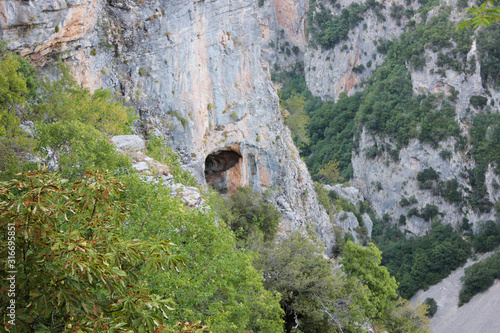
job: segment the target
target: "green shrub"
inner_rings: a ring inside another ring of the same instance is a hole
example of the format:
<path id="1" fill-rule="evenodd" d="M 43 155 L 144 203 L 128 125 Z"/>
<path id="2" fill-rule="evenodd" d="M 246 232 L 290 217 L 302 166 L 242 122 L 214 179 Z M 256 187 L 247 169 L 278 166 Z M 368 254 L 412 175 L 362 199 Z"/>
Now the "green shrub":
<path id="1" fill-rule="evenodd" d="M 453 230 L 451 226 L 440 223 L 433 223 L 429 234 L 418 238 L 406 239 L 395 225 L 385 225 L 382 233 L 373 234 L 382 253 L 382 263 L 396 279 L 399 283 L 398 292 L 401 297 L 409 299 L 420 289 L 425 288 L 438 282 L 452 271 L 465 263 L 471 252 L 470 246 L 459 233 Z M 374 220 L 374 230 L 380 228 L 378 220 Z"/>
<path id="2" fill-rule="evenodd" d="M 459 307 L 466 303 L 475 295 L 486 290 L 493 285 L 494 281 L 500 277 L 500 253 L 497 252 L 491 256 L 465 269 L 465 274 L 461 279 L 463 283 L 462 289 L 459 294 Z"/>
<path id="3" fill-rule="evenodd" d="M 131 166 L 129 158 L 115 151 L 114 145 L 110 143 L 108 138 L 91 126 L 75 120 L 66 122 L 56 122 L 48 124 L 40 124 L 36 130 L 37 142 L 37 151 L 41 153 L 41 156 L 48 156 L 43 160 L 46 165 L 55 162 L 59 171 L 67 179 L 72 180 L 83 177 L 86 171 L 100 169 L 115 172 L 125 171 Z"/>
<path id="4" fill-rule="evenodd" d="M 491 251 L 500 244 L 500 224 L 495 222 L 489 219 L 488 221 L 480 223 L 478 227 L 479 230 L 480 231 L 473 236 L 472 244 L 475 251 L 481 253 Z"/>
<path id="5" fill-rule="evenodd" d="M 434 316 L 438 309 L 438 306 L 434 298 L 426 298 L 423 304 L 424 304 L 428 305 L 427 314 L 427 316 L 431 318 Z"/>
<path id="6" fill-rule="evenodd" d="M 440 182 L 438 186 L 438 188 L 440 195 L 444 197 L 448 202 L 456 204 L 456 205 L 460 205 L 462 202 L 462 195 L 460 191 L 460 186 L 456 178 L 445 182 Z"/>
<path id="7" fill-rule="evenodd" d="M 180 121 L 184 128 L 185 127 L 187 126 L 188 120 L 185 118 L 181 116 L 179 112 L 174 110 L 171 110 L 166 113 L 175 117 Z"/>
<path id="8" fill-rule="evenodd" d="M 262 233 L 265 241 L 269 241 L 274 240 L 280 220 L 282 214 L 271 204 L 265 202 L 267 196 L 254 192 L 250 186 L 239 187 L 237 192 L 232 195 L 225 200 L 225 204 L 226 210 L 223 212 L 222 217 L 226 223 L 235 233 L 238 238 L 244 240 L 257 233 Z"/>
<path id="9" fill-rule="evenodd" d="M 487 105 L 488 99 L 486 98 L 487 97 L 475 95 L 477 96 L 471 96 L 469 100 L 470 103 L 474 108 L 483 110 L 482 109 Z"/>
<path id="10" fill-rule="evenodd" d="M 400 206 L 403 207 L 405 207 L 418 203 L 417 199 L 413 196 L 409 198 L 409 200 L 405 198 L 402 198 L 400 202 Z"/>
<path id="11" fill-rule="evenodd" d="M 451 158 L 453 154 L 451 151 L 447 150 L 441 150 L 439 154 L 442 159 L 445 160 L 449 161 Z"/>
<path id="12" fill-rule="evenodd" d="M 438 216 L 439 212 L 438 207 L 434 205 L 427 204 L 422 210 L 421 215 L 420 215 L 423 219 L 427 221 L 431 221 L 434 217 Z"/>
<path id="13" fill-rule="evenodd" d="M 417 174 L 417 180 L 422 183 L 424 183 L 428 181 L 434 181 L 439 180 L 439 173 L 435 171 L 432 167 L 428 168 L 427 168 Z"/>
<path id="14" fill-rule="evenodd" d="M 182 264 L 183 258 L 171 252 L 174 245 L 165 239 L 149 240 L 128 239 L 122 235 L 129 221 L 129 203 L 118 199 L 125 189 L 123 185 L 108 174 L 97 172 L 89 172 L 77 182 L 70 182 L 57 173 L 50 173 L 45 170 L 17 175 L 15 179 L 0 183 L 0 201 L 3 207 L 16 207 L 16 209 L 1 209 L 0 214 L 0 228 L 6 231 L 8 222 L 19 233 L 19 237 L 10 237 L 15 239 L 15 246 L 20 255 L 16 256 L 16 282 L 21 286 L 15 289 L 16 306 L 23 311 L 21 316 L 15 319 L 14 332 L 31 332 L 44 330 L 55 331 L 71 329 L 71 325 L 87 331 L 106 331 L 110 327 L 120 327 L 125 330 L 135 330 L 139 323 L 143 329 L 151 332 L 165 326 L 167 319 L 166 313 L 172 310 L 170 297 L 154 292 L 145 275 L 146 267 L 150 274 L 161 274 Z M 5 259 L 0 265 L 2 279 L 6 280 L 9 269 Z M 9 304 L 9 298 L 5 292 L 0 297 L 2 304 Z M 0 238 L 1 244 L 7 244 L 7 231 Z M 1 246 L 0 255 L 7 256 L 7 246 Z M 5 306 L 0 312 L 3 318 L 8 318 Z M 113 310 L 113 315 L 96 317 Z M 7 320 L 3 319 L 2 326 L 10 327 Z M 79 296 L 76 303 L 73 298 L 76 292 Z M 2 288 L 6 287 L 7 283 L 2 283 Z M 115 310 L 117 305 L 120 311 Z"/>
<path id="15" fill-rule="evenodd" d="M 164 137 L 159 137 L 151 136 L 147 147 L 148 155 L 156 160 L 165 164 L 169 166 L 170 170 L 175 181 L 182 184 L 190 186 L 198 186 L 194 178 L 189 171 L 185 170 L 181 167 L 180 158 L 178 154 L 173 151 L 170 147 L 167 142 L 164 142 Z"/>
<path id="16" fill-rule="evenodd" d="M 365 70 L 365 66 L 362 64 L 360 64 L 360 65 L 353 67 L 352 71 L 356 73 L 361 73 Z"/>

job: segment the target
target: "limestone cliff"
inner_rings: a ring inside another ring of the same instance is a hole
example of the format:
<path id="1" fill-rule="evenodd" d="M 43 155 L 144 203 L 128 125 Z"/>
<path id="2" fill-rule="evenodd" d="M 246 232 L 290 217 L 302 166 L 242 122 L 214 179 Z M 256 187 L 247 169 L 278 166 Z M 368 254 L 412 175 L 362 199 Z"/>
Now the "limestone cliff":
<path id="1" fill-rule="evenodd" d="M 250 185 L 257 191 L 272 190 L 273 199 L 284 214 L 280 230 L 286 232 L 309 226 L 316 230 L 329 249 L 334 243 L 333 228 L 323 208 L 318 204 L 313 185 L 306 167 L 302 161 L 281 118 L 277 94 L 270 81 L 269 64 L 262 60 L 262 45 L 268 43 L 268 38 L 285 26 L 301 45 L 305 44 L 303 20 L 297 24 L 292 17 L 306 8 L 305 4 L 297 5 L 292 1 L 267 1 L 265 8 L 259 8 L 256 1 L 248 0 L 139 0 L 36 0 L 32 1 L 5 1 L 0 3 L 1 38 L 8 41 L 8 48 L 19 52 L 41 66 L 50 68 L 58 56 L 72 67 L 75 76 L 82 86 L 94 89 L 99 87 L 108 88 L 135 108 L 140 118 L 135 131 L 142 136 L 153 134 L 166 136 L 182 158 L 184 165 L 191 170 L 200 184 L 211 183 L 230 192 L 240 185 Z"/>

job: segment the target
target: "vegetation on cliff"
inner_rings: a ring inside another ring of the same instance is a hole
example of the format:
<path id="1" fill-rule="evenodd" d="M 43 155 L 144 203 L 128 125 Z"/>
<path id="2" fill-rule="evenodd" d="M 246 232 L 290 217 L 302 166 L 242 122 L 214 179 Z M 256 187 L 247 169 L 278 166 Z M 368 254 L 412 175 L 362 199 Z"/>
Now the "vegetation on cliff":
<path id="1" fill-rule="evenodd" d="M 112 135 L 128 133 L 133 111 L 113 99 L 109 91 L 99 89 L 93 93 L 80 89 L 63 64 L 59 80 L 41 80 L 32 66 L 18 56 L 2 51 L 0 77 L 4 84 L 0 92 L 1 110 L 1 146 L 8 160 L 2 159 L 0 190 L 0 216 L 2 255 L 6 258 L 11 228 L 15 246 L 15 268 L 9 267 L 9 261 L 1 261 L 1 304 L 9 304 L 7 272 L 16 268 L 16 326 L 9 323 L 6 308 L 1 309 L 2 326 L 11 331 L 50 331 L 225 332 L 316 332 L 359 332 L 365 320 L 379 321 L 383 326 L 400 312 L 394 299 L 396 285 L 380 262 L 380 252 L 372 245 L 367 249 L 348 242 L 344 249 L 345 269 L 341 269 L 322 255 L 323 249 L 311 233 L 308 237 L 296 232 L 278 243 L 274 242 L 280 216 L 275 207 L 265 202 L 266 198 L 246 188 L 223 200 L 210 191 L 205 196 L 212 206 L 206 210 L 188 208 L 160 182 L 147 182 L 137 174 L 126 157 L 116 152 L 109 139 Z M 148 150 L 155 158 L 168 164 L 175 180 L 188 184 L 194 181 L 180 166 L 177 156 L 157 138 L 151 136 Z M 405 307 L 418 318 L 418 310 Z M 395 326 L 407 325 L 410 321 L 404 320 Z"/>
<path id="2" fill-rule="evenodd" d="M 235 249 L 236 239 L 233 232 L 219 221 L 215 211 L 204 212 L 194 209 L 188 209 L 161 184 L 144 182 L 131 168 L 129 159 L 116 152 L 109 140 L 111 135 L 127 133 L 132 111 L 110 98 L 110 91 L 100 90 L 91 93 L 78 87 L 63 65 L 59 80 L 41 80 L 28 62 L 15 55 L 5 52 L 1 54 L 0 78 L 4 84 L 0 93 L 2 134 L 0 143 L 3 151 L 0 189 L 1 201 L 0 219 L 2 230 L 6 231 L 9 223 L 13 223 L 15 230 L 17 295 L 16 326 L 9 325 L 5 307 L 1 310 L 2 326 L 13 331 L 49 330 L 66 331 L 185 331 L 195 328 L 205 332 L 207 323 L 214 332 L 241 332 L 245 330 L 277 332 L 282 330 L 282 311 L 279 305 L 280 295 L 264 290 L 261 276 L 252 265 L 254 253 Z M 175 180 L 187 182 L 191 180 L 180 167 L 173 153 L 160 147 L 153 139 L 151 153 L 171 165 Z M 2 304 L 7 304 L 7 262 L 2 260 Z M 2 254 L 6 258 L 7 232 L 1 232 Z M 38 169 L 37 163 L 49 165 L 53 172 Z"/>

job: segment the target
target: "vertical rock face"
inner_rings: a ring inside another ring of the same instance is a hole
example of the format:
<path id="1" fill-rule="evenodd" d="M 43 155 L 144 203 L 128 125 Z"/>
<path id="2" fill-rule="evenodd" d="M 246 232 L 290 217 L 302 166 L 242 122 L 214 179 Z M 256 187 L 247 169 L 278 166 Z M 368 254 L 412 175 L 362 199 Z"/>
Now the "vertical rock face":
<path id="1" fill-rule="evenodd" d="M 327 50 L 310 48 L 304 55 L 304 62 L 308 87 L 314 95 L 336 100 L 340 93 L 344 92 L 349 95 L 361 90 L 358 84 L 369 77 L 372 72 L 383 62 L 383 58 L 377 51 L 377 42 L 382 39 L 392 39 L 401 33 L 406 22 L 406 18 L 399 23 L 389 18 L 391 4 L 403 5 L 407 8 L 412 8 L 412 5 L 408 6 L 405 1 L 390 1 L 380 0 L 386 7 L 379 12 L 388 19 L 384 21 L 378 18 L 374 11 L 368 10 L 363 15 L 364 20 L 358 26 L 351 29 L 347 40 L 341 42 L 331 49 Z M 353 3 L 364 3 L 365 1 L 342 0 L 337 3 L 341 6 L 329 6 L 333 15 L 340 15 L 342 10 Z M 366 66 L 365 70 L 361 72 L 352 71 L 359 65 Z M 372 65 L 367 66 L 367 62 Z"/>
<path id="2" fill-rule="evenodd" d="M 328 217 L 317 201 L 313 185 L 307 170 L 299 155 L 281 118 L 277 94 L 271 84 L 267 63 L 261 61 L 262 43 L 267 43 L 265 33 L 276 34 L 278 22 L 287 28 L 301 43 L 305 43 L 303 21 L 296 22 L 293 18 L 300 11 L 304 12 L 305 5 L 286 0 L 268 2 L 259 17 L 257 2 L 252 0 L 217 0 L 213 1 L 157 0 L 134 1 L 130 0 L 55 0 L 51 1 L 7 1 L 0 4 L 0 15 L 2 19 L 2 39 L 10 39 L 8 47 L 30 57 L 41 64 L 50 64 L 51 55 L 60 55 L 71 65 L 77 78 L 82 85 L 92 88 L 102 87 L 111 89 L 135 107 L 141 117 L 136 131 L 140 134 L 152 133 L 165 136 L 181 155 L 183 163 L 189 168 L 201 184 L 214 183 L 217 187 L 232 190 L 241 185 L 250 185 L 257 191 L 272 190 L 273 199 L 283 213 L 282 232 L 292 231 L 300 227 L 312 226 L 330 249 L 334 241 L 334 233 Z M 25 27 L 25 35 L 20 35 L 19 25 Z M 263 17 L 267 17 L 267 29 L 263 24 Z"/>
<path id="3" fill-rule="evenodd" d="M 261 58 L 276 66 L 279 64 L 283 66 L 291 65 L 298 61 L 302 61 L 303 53 L 307 44 L 307 36 L 306 32 L 307 24 L 307 13 L 309 9 L 309 0 L 269 0 L 264 2 L 263 6 L 259 11 L 259 22 L 262 35 L 262 54 Z M 283 49 L 279 48 L 281 43 Z M 287 47 L 289 54 L 285 51 Z M 293 53 L 289 50 L 294 50 Z"/>

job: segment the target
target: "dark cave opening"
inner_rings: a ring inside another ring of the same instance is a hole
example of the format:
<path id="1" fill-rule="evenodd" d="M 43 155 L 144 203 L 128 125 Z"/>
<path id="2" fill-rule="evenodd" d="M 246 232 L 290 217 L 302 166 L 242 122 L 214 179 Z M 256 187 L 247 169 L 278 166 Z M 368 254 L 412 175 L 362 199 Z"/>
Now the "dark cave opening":
<path id="1" fill-rule="evenodd" d="M 228 147 L 208 155 L 205 161 L 205 178 L 207 183 L 220 190 L 229 189 L 241 183 L 241 161 L 242 157 L 241 154 Z"/>

